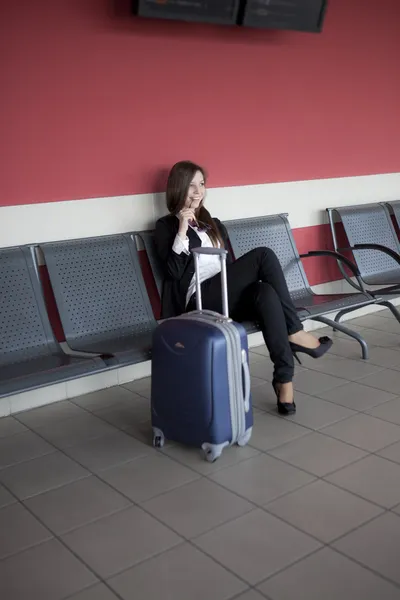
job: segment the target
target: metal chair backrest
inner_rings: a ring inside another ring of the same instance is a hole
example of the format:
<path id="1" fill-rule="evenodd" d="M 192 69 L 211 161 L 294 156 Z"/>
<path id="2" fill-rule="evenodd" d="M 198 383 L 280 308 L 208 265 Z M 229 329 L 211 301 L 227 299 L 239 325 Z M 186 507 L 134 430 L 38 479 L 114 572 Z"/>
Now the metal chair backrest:
<path id="1" fill-rule="evenodd" d="M 274 251 L 278 258 L 282 267 L 291 296 L 295 300 L 303 298 L 308 295 L 312 294 L 292 233 L 290 225 L 286 214 L 279 214 L 254 218 L 248 218 L 223 222 L 227 229 L 234 256 L 237 258 L 258 247 L 268 247 Z"/>
<path id="2" fill-rule="evenodd" d="M 357 206 L 339 207 L 327 209 L 332 233 L 335 250 L 341 251 L 338 247 L 337 226 L 338 220 L 342 223 L 350 246 L 353 247 L 358 244 L 379 244 L 399 253 L 400 247 L 394 228 L 387 210 L 380 204 L 369 204 Z M 371 284 L 384 282 L 385 278 L 396 272 L 400 273 L 400 267 L 393 258 L 382 252 L 371 249 L 365 249 L 352 251 L 363 280 Z"/>
<path id="3" fill-rule="evenodd" d="M 156 323 L 143 279 L 135 242 L 131 234 L 123 234 L 100 237 L 73 240 L 42 244 L 42 248 L 67 341 L 75 349 L 84 349 L 90 342 L 101 342 L 127 336 L 133 337 L 152 331 Z"/>
<path id="4" fill-rule="evenodd" d="M 14 247 L 10 248 L 0 249 L 0 366 L 7 365 L 46 356 L 59 351 L 59 346 L 54 336 L 47 313 L 40 282 L 34 247 Z"/>

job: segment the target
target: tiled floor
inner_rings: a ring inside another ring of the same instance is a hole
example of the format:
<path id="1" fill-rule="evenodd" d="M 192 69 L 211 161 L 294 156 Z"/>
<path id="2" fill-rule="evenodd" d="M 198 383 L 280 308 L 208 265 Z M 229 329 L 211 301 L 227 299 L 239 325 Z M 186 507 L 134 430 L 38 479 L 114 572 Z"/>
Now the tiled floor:
<path id="1" fill-rule="evenodd" d="M 371 343 L 371 360 L 361 362 L 357 343 L 335 334 L 336 342 L 328 356 L 318 361 L 305 359 L 295 378 L 297 416 L 284 419 L 276 415 L 271 384 L 272 367 L 262 347 L 251 352 L 255 425 L 250 445 L 244 448 L 228 448 L 214 465 L 205 462 L 199 452 L 168 443 L 161 452 L 152 448 L 149 415 L 149 380 L 144 380 L 0 419 L 0 597 L 6 600 L 146 600 L 160 598 L 164 600 L 294 600 L 398 600 L 400 596 L 400 325 L 386 312 L 353 322 Z"/>

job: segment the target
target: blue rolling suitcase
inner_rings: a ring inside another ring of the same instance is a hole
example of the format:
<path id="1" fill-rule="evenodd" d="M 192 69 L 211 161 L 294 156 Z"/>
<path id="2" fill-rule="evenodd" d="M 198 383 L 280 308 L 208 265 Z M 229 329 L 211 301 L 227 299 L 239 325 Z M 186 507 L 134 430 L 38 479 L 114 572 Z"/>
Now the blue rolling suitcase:
<path id="1" fill-rule="evenodd" d="M 218 458 L 225 447 L 234 444 L 244 446 L 250 440 L 253 422 L 251 401 L 247 335 L 243 326 L 229 319 L 226 270 L 226 250 L 215 248 L 196 248 L 194 252 L 196 276 L 196 294 L 197 310 L 162 322 L 156 329 L 153 336 L 151 406 L 154 447 L 162 447 L 166 439 L 197 447 L 202 448 L 208 461 L 212 462 Z M 219 254 L 221 261 L 221 274 L 223 306 L 224 315 L 210 311 L 202 310 L 200 285 L 198 275 L 198 258 L 202 254 Z"/>

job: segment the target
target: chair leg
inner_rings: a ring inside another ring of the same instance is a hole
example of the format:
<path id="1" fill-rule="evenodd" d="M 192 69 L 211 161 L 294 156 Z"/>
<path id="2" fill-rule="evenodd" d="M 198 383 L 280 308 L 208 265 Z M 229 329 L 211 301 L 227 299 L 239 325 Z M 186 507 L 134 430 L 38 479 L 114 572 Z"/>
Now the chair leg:
<path id="1" fill-rule="evenodd" d="M 377 302 L 377 304 L 382 305 L 388 308 L 392 313 L 399 323 L 400 323 L 400 313 L 399 311 L 390 301 L 386 300 L 381 300 Z"/>
<path id="2" fill-rule="evenodd" d="M 338 312 L 336 316 L 335 315 L 334 323 L 339 323 L 341 318 L 346 314 L 354 311 L 355 310 L 352 306 L 352 308 L 344 309 Z M 337 331 L 337 329 L 334 325 L 333 330 L 333 332 Z"/>
<path id="3" fill-rule="evenodd" d="M 333 321 L 323 316 L 313 317 L 312 316 L 312 320 L 316 321 L 321 322 L 336 329 L 358 341 L 361 347 L 362 354 L 362 358 L 366 361 L 369 357 L 369 351 L 367 343 L 364 339 L 359 333 L 354 331 L 343 325 Z"/>

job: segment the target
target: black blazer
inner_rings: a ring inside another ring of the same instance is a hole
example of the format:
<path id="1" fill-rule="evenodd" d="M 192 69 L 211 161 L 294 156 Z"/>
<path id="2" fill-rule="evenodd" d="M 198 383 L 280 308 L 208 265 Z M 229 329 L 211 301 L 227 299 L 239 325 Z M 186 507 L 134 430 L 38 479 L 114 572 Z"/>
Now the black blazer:
<path id="1" fill-rule="evenodd" d="M 163 269 L 164 277 L 161 305 L 161 318 L 167 318 L 179 315 L 185 312 L 187 292 L 194 273 L 194 259 L 192 253 L 188 255 L 182 252 L 179 256 L 172 249 L 173 244 L 179 228 L 179 221 L 177 217 L 173 215 L 168 215 L 158 220 L 156 224 L 155 235 L 155 243 L 158 255 Z M 231 263 L 233 259 L 228 240 L 228 236 L 226 228 L 218 219 L 214 219 L 224 242 L 225 247 L 228 251 L 227 264 Z M 201 246 L 201 240 L 195 231 L 189 227 L 187 234 L 189 241 L 189 250 Z"/>

